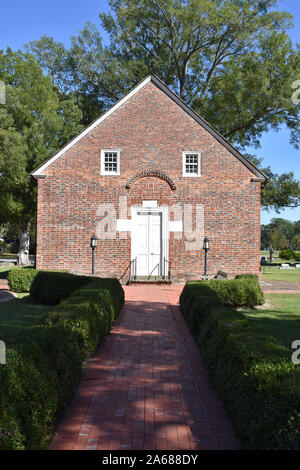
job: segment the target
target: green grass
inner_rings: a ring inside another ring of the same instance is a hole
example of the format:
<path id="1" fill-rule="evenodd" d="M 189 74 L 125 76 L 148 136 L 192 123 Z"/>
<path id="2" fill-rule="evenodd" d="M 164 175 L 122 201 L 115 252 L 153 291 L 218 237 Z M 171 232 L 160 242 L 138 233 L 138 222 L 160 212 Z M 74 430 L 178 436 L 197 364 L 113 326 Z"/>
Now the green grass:
<path id="1" fill-rule="evenodd" d="M 300 282 L 300 269 L 288 270 L 280 269 L 279 266 L 275 267 L 263 266 L 262 268 L 263 280 L 266 281 L 270 280 L 287 281 L 296 282 L 296 281 Z"/>
<path id="2" fill-rule="evenodd" d="M 8 266 L 2 267 L 0 265 L 0 279 L 7 279 L 8 273 L 11 268 L 12 270 L 12 266 Z"/>
<path id="3" fill-rule="evenodd" d="M 300 339 L 300 294 L 265 294 L 267 308 L 262 310 L 256 310 L 250 309 L 242 311 L 247 317 L 251 319 L 267 334 L 280 339 L 286 346 L 290 348 L 292 343 L 295 339 Z"/>
<path id="4" fill-rule="evenodd" d="M 0 258 L 15 258 L 17 257 L 17 253 L 0 253 Z"/>
<path id="5" fill-rule="evenodd" d="M 16 299 L 6 302 L 0 303 L 0 339 L 2 339 L 9 335 L 16 333 L 25 328 L 26 329 L 31 327 L 50 311 L 54 308 L 46 305 L 41 305 L 33 302 L 29 295 L 21 299 Z"/>

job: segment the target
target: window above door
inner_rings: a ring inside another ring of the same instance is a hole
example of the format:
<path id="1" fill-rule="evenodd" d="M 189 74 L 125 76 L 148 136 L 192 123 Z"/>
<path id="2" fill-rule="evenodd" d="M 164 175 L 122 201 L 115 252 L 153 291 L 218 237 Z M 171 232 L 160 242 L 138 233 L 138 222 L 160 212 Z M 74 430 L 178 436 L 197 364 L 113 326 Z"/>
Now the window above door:
<path id="1" fill-rule="evenodd" d="M 112 149 L 105 149 L 101 150 L 101 175 L 120 175 L 120 150 Z"/>
<path id="2" fill-rule="evenodd" d="M 183 176 L 192 177 L 197 177 L 201 176 L 201 155 L 200 151 L 184 151 L 183 150 L 182 155 Z"/>

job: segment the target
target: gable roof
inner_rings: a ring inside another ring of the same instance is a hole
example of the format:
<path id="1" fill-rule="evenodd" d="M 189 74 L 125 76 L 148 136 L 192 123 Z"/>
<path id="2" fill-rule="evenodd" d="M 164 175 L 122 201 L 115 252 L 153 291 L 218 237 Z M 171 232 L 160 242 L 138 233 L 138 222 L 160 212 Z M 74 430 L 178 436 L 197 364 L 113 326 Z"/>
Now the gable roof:
<path id="1" fill-rule="evenodd" d="M 67 144 L 59 151 L 47 160 L 30 174 L 36 179 L 45 177 L 43 171 L 68 150 L 109 116 L 149 82 L 153 83 L 161 90 L 165 93 L 183 109 L 188 114 L 205 129 L 219 142 L 246 166 L 255 176 L 254 181 L 264 182 L 268 180 L 267 176 L 257 168 L 244 156 L 228 141 L 206 121 L 190 107 L 177 95 L 157 77 L 153 75 L 149 75 L 132 89 L 131 91 L 118 101 L 107 111 Z"/>

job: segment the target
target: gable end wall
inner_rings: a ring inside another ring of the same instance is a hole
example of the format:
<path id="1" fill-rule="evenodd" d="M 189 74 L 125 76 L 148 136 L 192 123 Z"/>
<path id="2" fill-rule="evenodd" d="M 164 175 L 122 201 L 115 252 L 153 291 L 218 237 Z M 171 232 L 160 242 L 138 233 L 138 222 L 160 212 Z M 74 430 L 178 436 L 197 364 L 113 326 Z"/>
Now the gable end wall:
<path id="1" fill-rule="evenodd" d="M 100 124 L 68 150 L 45 170 L 46 179 L 38 179 L 37 244 L 37 269 L 67 269 L 74 272 L 91 273 L 91 259 L 90 238 L 96 231 L 100 238 L 96 252 L 96 274 L 102 276 L 121 276 L 131 259 L 131 236 L 129 232 L 116 232 L 116 219 L 130 219 L 132 206 L 141 205 L 143 200 L 158 200 L 158 205 L 169 207 L 169 221 L 182 219 L 183 232 L 169 232 L 169 258 L 172 263 L 172 274 L 175 281 L 201 277 L 203 273 L 204 258 L 202 244 L 204 234 L 211 242 L 208 257 L 208 273 L 213 276 L 220 269 L 233 276 L 238 273 L 259 273 L 260 217 L 260 183 L 251 181 L 254 174 L 162 91 L 152 83 L 148 83 Z M 100 176 L 100 153 L 103 148 L 121 149 L 121 176 Z M 182 151 L 201 150 L 201 166 L 202 176 L 198 178 L 187 178 L 182 176 Z M 136 174 L 145 171 L 163 172 L 174 182 L 176 189 L 172 190 L 168 182 L 153 175 L 138 179 L 127 189 L 126 184 Z"/>

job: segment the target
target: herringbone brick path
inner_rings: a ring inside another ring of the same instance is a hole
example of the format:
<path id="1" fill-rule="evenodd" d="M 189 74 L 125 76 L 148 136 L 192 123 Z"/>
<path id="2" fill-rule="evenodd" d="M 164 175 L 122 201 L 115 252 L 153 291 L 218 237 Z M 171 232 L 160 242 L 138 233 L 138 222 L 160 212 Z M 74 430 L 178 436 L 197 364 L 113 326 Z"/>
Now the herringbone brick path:
<path id="1" fill-rule="evenodd" d="M 128 450 L 133 449 L 161 450 L 216 449 L 239 449 L 239 443 L 234 438 L 231 424 L 220 400 L 210 386 L 208 377 L 197 348 L 182 318 L 177 305 L 182 286 L 172 286 L 140 285 L 125 287 L 126 303 L 110 334 L 93 359 L 71 404 L 58 427 L 58 431 L 50 447 L 52 449 Z"/>

